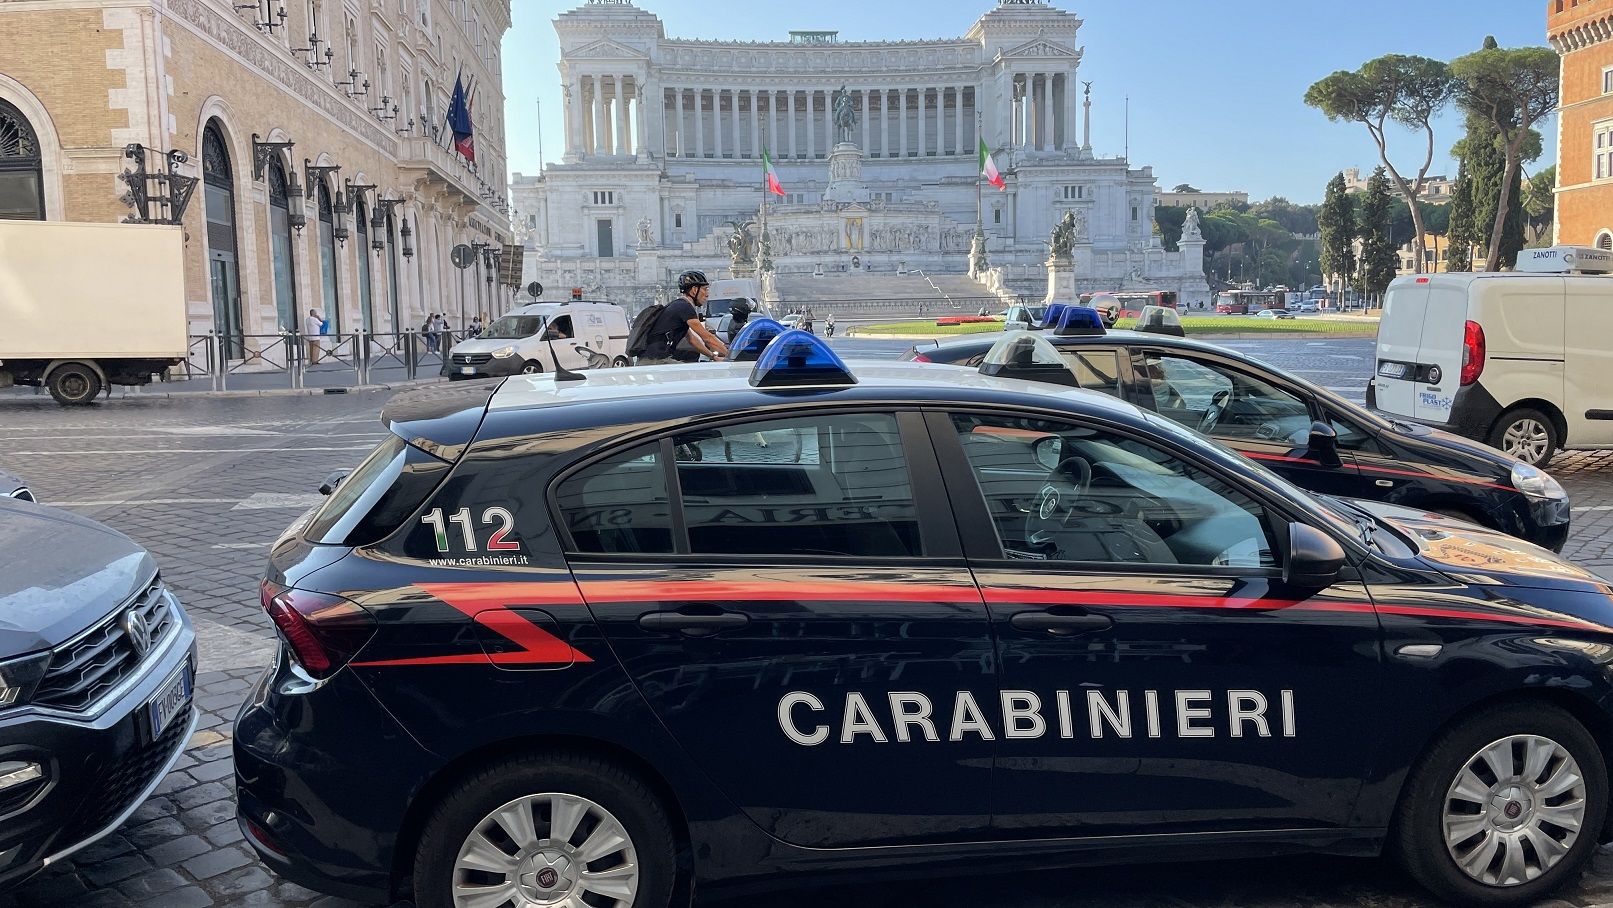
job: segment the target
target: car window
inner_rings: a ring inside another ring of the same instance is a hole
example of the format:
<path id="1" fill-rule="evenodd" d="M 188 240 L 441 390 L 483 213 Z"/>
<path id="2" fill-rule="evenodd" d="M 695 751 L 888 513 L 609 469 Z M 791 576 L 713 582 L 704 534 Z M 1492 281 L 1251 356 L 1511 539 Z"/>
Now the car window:
<path id="1" fill-rule="evenodd" d="M 575 337 L 571 315 L 554 317 L 549 322 L 545 337 L 550 338 L 562 339 Z"/>
<path id="2" fill-rule="evenodd" d="M 571 475 L 557 486 L 555 498 L 574 551 L 603 554 L 671 554 L 674 550 L 670 500 L 658 441 L 600 460 Z"/>
<path id="3" fill-rule="evenodd" d="M 1119 352 L 1113 349 L 1085 350 L 1065 348 L 1059 351 L 1075 374 L 1080 387 L 1105 393 L 1116 397 L 1120 396 L 1119 381 Z"/>
<path id="4" fill-rule="evenodd" d="M 909 557 L 923 555 L 912 487 L 895 417 L 888 414 L 839 414 L 754 422 L 686 433 L 675 437 L 676 469 L 691 552 L 698 554 L 804 556 Z"/>
<path id="5" fill-rule="evenodd" d="M 1337 445 L 1341 450 L 1383 453 L 1383 448 L 1376 440 L 1373 435 L 1354 422 L 1339 416 L 1329 410 L 1326 416 L 1328 424 L 1334 429 L 1337 436 Z"/>
<path id="6" fill-rule="evenodd" d="M 1182 425 L 1221 439 L 1286 441 L 1304 445 L 1313 420 L 1307 402 L 1255 375 L 1184 357 L 1151 352 L 1142 357 L 1145 380 L 1152 388 L 1156 411 Z"/>
<path id="7" fill-rule="evenodd" d="M 987 506 L 1005 558 L 1086 564 L 1269 569 L 1278 565 L 1266 511 L 1247 495 L 1168 452 L 1126 436 L 1060 422 L 1024 418 L 956 414 L 953 423 Z"/>
<path id="8" fill-rule="evenodd" d="M 408 444 L 399 436 L 389 435 L 359 466 L 340 483 L 314 516 L 302 534 L 305 540 L 317 544 L 359 546 L 370 545 L 388 536 L 423 503 L 447 472 L 449 464 Z"/>

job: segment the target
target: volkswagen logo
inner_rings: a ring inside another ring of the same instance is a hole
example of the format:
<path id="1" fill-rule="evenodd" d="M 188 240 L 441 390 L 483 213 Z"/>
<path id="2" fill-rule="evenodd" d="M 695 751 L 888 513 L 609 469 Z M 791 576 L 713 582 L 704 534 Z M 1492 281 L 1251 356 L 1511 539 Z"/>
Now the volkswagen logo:
<path id="1" fill-rule="evenodd" d="M 143 656 L 151 649 L 153 642 L 149 625 L 145 618 L 137 610 L 131 609 L 119 619 L 119 625 L 129 640 L 137 655 Z"/>

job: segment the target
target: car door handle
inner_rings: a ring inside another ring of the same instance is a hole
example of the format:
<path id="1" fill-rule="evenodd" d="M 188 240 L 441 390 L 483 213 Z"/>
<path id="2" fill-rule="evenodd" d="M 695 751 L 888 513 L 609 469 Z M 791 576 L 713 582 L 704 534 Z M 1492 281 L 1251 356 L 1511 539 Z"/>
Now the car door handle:
<path id="1" fill-rule="evenodd" d="M 712 614 L 695 614 L 674 611 L 646 613 L 639 618 L 639 625 L 643 630 L 653 633 L 679 633 L 689 636 L 711 636 L 723 631 L 743 628 L 750 623 L 749 617 L 743 614 L 731 612 Z"/>
<path id="2" fill-rule="evenodd" d="M 1009 623 L 1014 629 L 1030 632 L 1044 632 L 1056 636 L 1071 636 L 1099 631 L 1112 627 L 1113 621 L 1109 616 L 1077 610 L 1054 609 L 1043 611 L 1031 611 L 1016 613 L 1010 619 Z"/>

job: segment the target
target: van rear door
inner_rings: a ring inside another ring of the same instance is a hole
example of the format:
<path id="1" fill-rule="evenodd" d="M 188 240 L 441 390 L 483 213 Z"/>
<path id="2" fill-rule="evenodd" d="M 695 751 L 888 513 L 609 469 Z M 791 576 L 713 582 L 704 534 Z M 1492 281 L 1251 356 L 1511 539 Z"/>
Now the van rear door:
<path id="1" fill-rule="evenodd" d="M 1379 410 L 1408 419 L 1415 416 L 1416 383 L 1416 365 L 1419 361 L 1429 285 L 1408 280 L 1398 280 L 1392 283 L 1385 296 L 1384 309 L 1379 325 L 1374 383 L 1374 403 Z"/>
<path id="2" fill-rule="evenodd" d="M 1446 423 L 1450 421 L 1455 395 L 1460 385 L 1464 351 L 1464 330 L 1468 319 L 1469 281 L 1461 278 L 1453 279 L 1435 277 L 1429 279 L 1429 289 L 1423 308 L 1423 324 L 1414 384 L 1413 418 L 1426 423 Z"/>

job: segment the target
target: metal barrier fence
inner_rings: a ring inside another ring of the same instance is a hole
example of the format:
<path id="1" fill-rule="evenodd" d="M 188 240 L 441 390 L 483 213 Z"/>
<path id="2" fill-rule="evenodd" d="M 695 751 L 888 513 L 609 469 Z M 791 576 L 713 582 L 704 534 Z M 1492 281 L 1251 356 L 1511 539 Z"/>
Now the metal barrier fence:
<path id="1" fill-rule="evenodd" d="M 361 330 L 335 334 L 307 335 L 293 331 L 259 335 L 222 334 L 217 332 L 190 336 L 187 359 L 178 367 L 185 380 L 210 379 L 213 391 L 227 391 L 232 376 L 259 375 L 284 375 L 286 388 L 307 388 L 310 375 L 320 384 L 333 387 L 374 384 L 378 372 L 400 381 L 446 374 L 447 350 L 464 337 L 455 331 L 425 332 L 410 328 L 402 332 L 369 332 Z M 351 381 L 330 381 L 351 376 Z"/>

